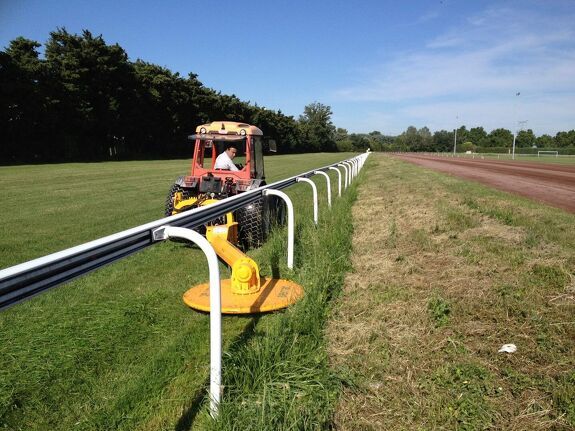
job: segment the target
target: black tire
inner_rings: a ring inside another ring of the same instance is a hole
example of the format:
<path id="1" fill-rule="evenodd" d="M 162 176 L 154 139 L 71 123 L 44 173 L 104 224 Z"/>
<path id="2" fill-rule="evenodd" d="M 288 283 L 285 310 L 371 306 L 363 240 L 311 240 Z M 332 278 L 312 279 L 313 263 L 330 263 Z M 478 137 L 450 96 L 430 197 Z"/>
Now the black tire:
<path id="1" fill-rule="evenodd" d="M 251 204 L 239 209 L 236 213 L 236 219 L 238 223 L 238 229 L 239 243 L 245 250 L 259 247 L 264 243 L 267 237 L 263 221 L 263 203 L 264 205 L 263 199 L 259 199 Z"/>
<path id="2" fill-rule="evenodd" d="M 236 212 L 236 219 L 238 223 L 238 233 L 240 245 L 246 250 L 252 248 L 260 247 L 264 244 L 273 228 L 277 226 L 283 226 L 286 222 L 286 209 L 284 201 L 276 196 L 266 196 L 241 209 Z"/>
<path id="3" fill-rule="evenodd" d="M 266 229 L 268 233 L 277 226 L 284 226 L 287 221 L 287 212 L 286 205 L 283 199 L 277 196 L 266 196 L 264 203 L 264 221 L 266 224 Z"/>
<path id="4" fill-rule="evenodd" d="M 176 181 L 171 188 L 168 194 L 165 204 L 165 217 L 171 216 L 174 208 L 174 197 L 177 192 L 182 192 L 183 199 L 188 199 L 190 196 L 190 190 L 186 189 L 179 185 L 180 180 L 184 177 L 179 177 Z"/>

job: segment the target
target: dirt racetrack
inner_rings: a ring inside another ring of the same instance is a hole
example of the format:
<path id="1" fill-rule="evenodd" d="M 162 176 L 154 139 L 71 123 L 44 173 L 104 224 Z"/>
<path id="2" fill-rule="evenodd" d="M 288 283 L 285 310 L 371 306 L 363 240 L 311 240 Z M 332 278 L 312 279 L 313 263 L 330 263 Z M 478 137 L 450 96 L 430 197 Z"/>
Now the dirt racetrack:
<path id="1" fill-rule="evenodd" d="M 575 213 L 575 165 L 564 165 L 535 162 L 525 162 L 454 158 L 412 153 L 394 154 L 397 158 L 426 167 L 483 183 L 501 190 L 527 197 Z"/>

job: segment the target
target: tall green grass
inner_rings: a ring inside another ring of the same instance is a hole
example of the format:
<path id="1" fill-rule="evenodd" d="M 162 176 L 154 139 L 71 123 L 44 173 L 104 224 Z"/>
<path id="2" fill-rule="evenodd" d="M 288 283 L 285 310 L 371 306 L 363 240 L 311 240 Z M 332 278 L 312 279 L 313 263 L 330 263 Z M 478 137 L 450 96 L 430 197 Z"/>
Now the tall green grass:
<path id="1" fill-rule="evenodd" d="M 317 387 L 327 387 L 308 404 L 297 395 L 295 405 L 305 410 L 306 421 L 317 423 L 327 420 L 327 413 L 319 416 L 310 409 L 321 398 L 325 407 L 332 404 L 336 382 L 326 369 L 320 329 L 313 326 L 324 318 L 325 304 L 321 302 L 338 284 L 346 267 L 346 249 L 351 223 L 343 224 L 354 194 L 352 190 L 332 209 L 333 216 L 327 216 L 325 180 L 317 177 L 322 221 L 318 229 L 311 225 L 311 188 L 303 183 L 287 190 L 296 205 L 297 241 L 296 271 L 285 269 L 285 233 L 279 232 L 264 247 L 251 253 L 266 274 L 278 273 L 303 284 L 307 298 L 291 310 L 262 316 L 224 317 L 224 398 L 221 419 L 216 425 L 206 418 L 206 380 L 209 373 L 208 316 L 186 309 L 180 297 L 186 289 L 209 278 L 203 254 L 179 243 L 162 243 L 0 313 L 0 428 L 18 430 L 184 429 L 211 426 L 235 428 L 229 423 L 233 409 L 240 409 L 244 400 L 255 400 L 260 396 L 251 390 L 266 387 L 266 400 L 274 381 L 281 385 L 282 368 L 297 376 L 285 383 L 304 382 L 314 376 Z M 165 195 L 175 177 L 187 171 L 189 161 L 159 161 L 12 167 L 0 169 L 0 200 L 4 205 L 0 226 L 0 267 L 5 267 L 162 217 Z M 265 161 L 269 182 L 349 157 L 342 154 L 276 156 Z M 289 423 L 294 412 L 268 411 L 244 419 L 245 429 L 258 429 L 262 415 L 270 423 Z M 269 362 L 275 344 L 279 361 Z M 311 350 L 315 359 L 306 358 Z M 289 364 L 300 364 L 292 369 Z"/>
<path id="2" fill-rule="evenodd" d="M 298 253 L 295 272 L 291 272 L 282 264 L 279 272 L 282 277 L 293 279 L 305 287 L 305 297 L 293 307 L 271 319 L 257 322 L 255 333 L 248 341 L 232 350 L 225 360 L 223 380 L 226 388 L 218 421 L 212 422 L 204 414 L 199 426 L 218 430 L 283 430 L 296 429 L 305 430 L 324 429 L 329 426 L 341 382 L 328 367 L 324 333 L 324 328 L 330 306 L 330 299 L 339 293 L 346 271 L 350 270 L 349 257 L 351 246 L 352 225 L 350 208 L 356 196 L 354 188 L 349 190 L 342 199 L 338 199 L 330 212 L 325 211 L 317 227 L 308 219 L 300 225 L 298 233 Z M 262 252 L 270 258 L 264 260 L 284 262 L 281 258 L 285 245 L 282 238 L 276 234 L 270 242 L 270 246 Z"/>

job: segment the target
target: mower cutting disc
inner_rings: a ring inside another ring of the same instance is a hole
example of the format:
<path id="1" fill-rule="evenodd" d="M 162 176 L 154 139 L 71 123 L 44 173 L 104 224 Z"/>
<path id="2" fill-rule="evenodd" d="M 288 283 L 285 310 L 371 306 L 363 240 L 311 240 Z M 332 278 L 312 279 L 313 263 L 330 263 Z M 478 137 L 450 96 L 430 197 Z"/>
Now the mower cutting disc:
<path id="1" fill-rule="evenodd" d="M 231 291 L 231 283 L 229 279 L 221 280 L 221 297 L 222 313 L 227 314 L 248 314 L 272 311 L 284 308 L 294 303 L 303 296 L 303 290 L 301 286 L 291 281 L 280 279 L 273 279 L 262 277 L 260 290 L 252 294 L 236 294 Z M 190 307 L 197 310 L 208 312 L 210 311 L 209 298 L 210 300 L 209 283 L 205 283 L 193 287 L 186 292 L 183 297 L 185 303 Z"/>

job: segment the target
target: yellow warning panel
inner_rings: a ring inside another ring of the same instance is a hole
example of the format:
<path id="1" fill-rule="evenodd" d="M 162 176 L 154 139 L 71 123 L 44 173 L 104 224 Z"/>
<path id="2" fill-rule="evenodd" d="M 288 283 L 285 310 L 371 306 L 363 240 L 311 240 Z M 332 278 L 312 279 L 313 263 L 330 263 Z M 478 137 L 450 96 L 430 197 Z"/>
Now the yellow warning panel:
<path id="1" fill-rule="evenodd" d="M 232 292 L 230 279 L 221 280 L 221 293 L 222 313 L 227 314 L 248 314 L 272 311 L 288 307 L 300 299 L 303 295 L 303 288 L 299 285 L 291 281 L 280 279 L 274 279 L 261 277 L 261 287 L 258 292 L 246 294 L 238 294 Z M 210 294 L 209 283 L 205 283 L 193 287 L 186 292 L 183 297 L 184 302 L 190 307 L 197 310 L 208 312 L 210 311 Z"/>

